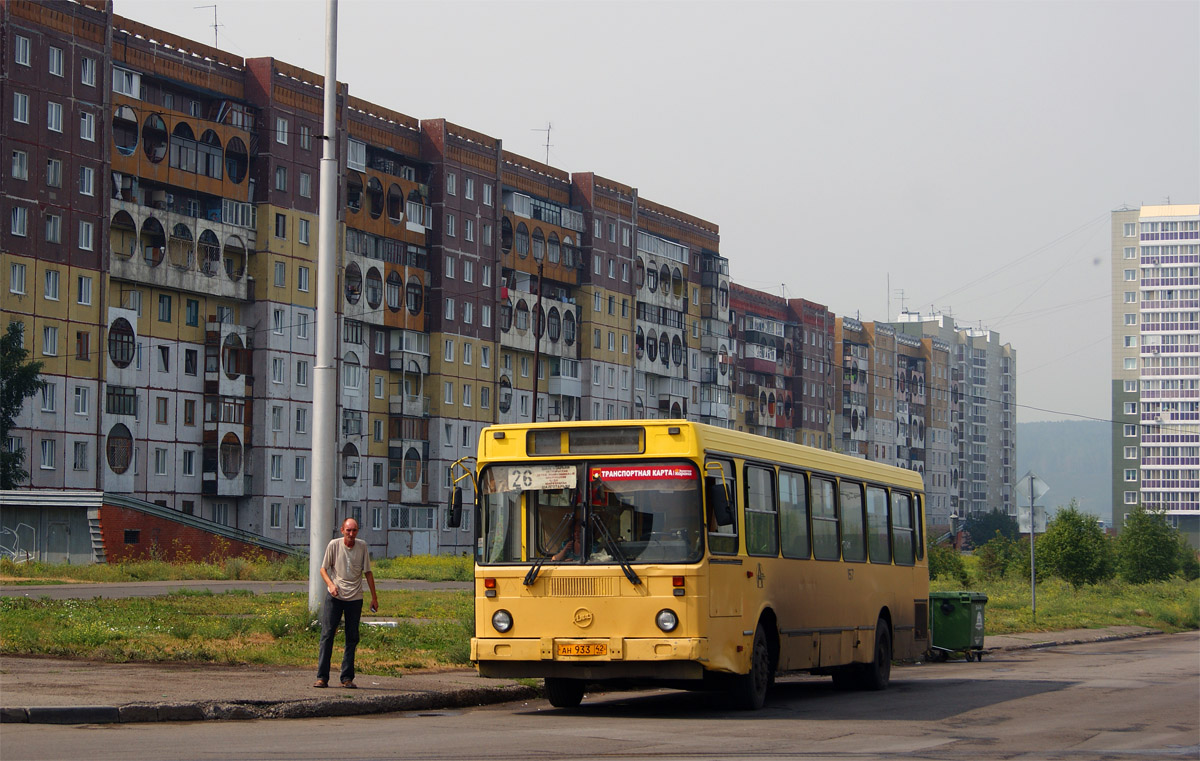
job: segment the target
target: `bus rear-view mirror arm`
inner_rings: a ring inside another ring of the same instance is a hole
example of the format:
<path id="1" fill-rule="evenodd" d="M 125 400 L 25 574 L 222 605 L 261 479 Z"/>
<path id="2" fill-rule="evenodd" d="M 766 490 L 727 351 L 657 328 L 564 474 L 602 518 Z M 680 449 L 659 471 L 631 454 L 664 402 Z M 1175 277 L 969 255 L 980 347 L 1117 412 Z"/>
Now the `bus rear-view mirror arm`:
<path id="1" fill-rule="evenodd" d="M 447 527 L 456 529 L 462 526 L 462 488 L 458 486 L 459 482 L 467 478 L 471 479 L 474 489 L 474 493 L 478 495 L 478 486 L 472 469 L 468 467 L 466 463 L 475 459 L 468 456 L 455 461 L 449 468 L 452 475 L 456 466 L 464 472 L 452 480 L 453 487 L 448 506 Z"/>

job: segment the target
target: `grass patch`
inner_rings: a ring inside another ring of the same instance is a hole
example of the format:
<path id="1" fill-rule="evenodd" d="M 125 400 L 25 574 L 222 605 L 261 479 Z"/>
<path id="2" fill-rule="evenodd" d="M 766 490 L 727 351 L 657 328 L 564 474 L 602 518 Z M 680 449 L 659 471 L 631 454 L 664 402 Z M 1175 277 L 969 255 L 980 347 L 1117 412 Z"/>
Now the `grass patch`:
<path id="1" fill-rule="evenodd" d="M 0 598 L 0 655 L 47 655 L 119 662 L 205 662 L 225 664 L 260 664 L 305 667 L 315 663 L 320 632 L 308 610 L 306 595 L 298 594 L 171 594 L 158 597 L 111 600 L 55 600 L 8 597 Z M 365 673 L 398 674 L 405 670 L 453 667 L 468 665 L 473 603 L 467 590 L 444 591 L 386 591 L 380 593 L 380 615 L 401 619 L 397 627 L 363 626 L 356 665 Z"/>
<path id="2" fill-rule="evenodd" d="M 1125 625 L 1138 625 L 1172 632 L 1200 628 L 1200 582 L 1188 582 L 1176 577 L 1168 581 L 1136 585 L 1117 581 L 1075 588 L 1060 579 L 1045 579 L 1037 583 L 1037 617 L 1035 622 L 1031 609 L 1031 591 L 1028 577 L 1021 579 L 1004 579 L 972 582 L 968 588 L 988 595 L 985 611 L 986 633 L 994 635 L 1023 632 L 1045 631 Z M 931 582 L 931 591 L 952 591 L 964 588 L 954 581 L 939 579 Z"/>
<path id="3" fill-rule="evenodd" d="M 252 581 L 307 580 L 309 571 L 307 555 L 298 555 L 279 562 L 270 562 L 262 558 L 221 558 L 206 562 L 168 562 L 164 560 L 148 560 L 109 564 L 81 565 L 51 564 L 36 562 L 18 564 L 7 558 L 0 559 L 0 576 L 6 584 L 59 583 L 79 582 L 106 583 L 141 581 L 201 580 L 243 580 Z M 373 560 L 372 569 L 376 579 L 417 579 L 435 581 L 470 581 L 473 577 L 473 560 L 467 556 L 414 556 Z"/>

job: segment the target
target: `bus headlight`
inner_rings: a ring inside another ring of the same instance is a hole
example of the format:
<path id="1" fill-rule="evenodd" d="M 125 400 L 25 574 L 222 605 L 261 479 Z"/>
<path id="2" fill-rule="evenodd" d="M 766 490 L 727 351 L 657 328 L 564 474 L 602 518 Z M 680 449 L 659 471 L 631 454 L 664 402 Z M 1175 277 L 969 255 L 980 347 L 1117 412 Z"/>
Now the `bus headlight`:
<path id="1" fill-rule="evenodd" d="M 676 614 L 670 609 L 663 609 L 656 614 L 655 621 L 658 627 L 664 632 L 670 632 L 676 629 L 678 625 L 678 619 Z"/>
<path id="2" fill-rule="evenodd" d="M 511 614 L 507 611 L 502 609 L 495 612 L 492 617 L 492 625 L 499 633 L 507 633 L 513 627 L 513 620 Z"/>

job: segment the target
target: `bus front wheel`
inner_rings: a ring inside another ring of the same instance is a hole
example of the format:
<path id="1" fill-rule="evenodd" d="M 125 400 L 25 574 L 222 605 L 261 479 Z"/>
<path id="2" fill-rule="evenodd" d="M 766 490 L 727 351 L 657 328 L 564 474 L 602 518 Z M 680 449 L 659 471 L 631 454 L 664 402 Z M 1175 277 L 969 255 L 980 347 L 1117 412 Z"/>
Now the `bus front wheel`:
<path id="1" fill-rule="evenodd" d="M 750 662 L 750 671 L 746 674 L 735 677 L 734 698 L 737 706 L 745 710 L 757 710 L 763 708 L 767 691 L 772 681 L 772 668 L 770 652 L 765 631 L 760 623 L 755 631 Z"/>
<path id="2" fill-rule="evenodd" d="M 545 677 L 544 684 L 546 697 L 552 706 L 559 708 L 573 708 L 579 706 L 584 694 L 584 681 L 577 679 L 554 677 Z"/>

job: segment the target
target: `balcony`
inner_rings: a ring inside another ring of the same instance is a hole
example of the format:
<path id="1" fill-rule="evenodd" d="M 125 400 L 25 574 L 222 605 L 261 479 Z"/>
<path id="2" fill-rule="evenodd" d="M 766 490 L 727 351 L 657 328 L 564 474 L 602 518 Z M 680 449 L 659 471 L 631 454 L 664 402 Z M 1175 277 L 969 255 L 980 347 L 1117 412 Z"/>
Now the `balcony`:
<path id="1" fill-rule="evenodd" d="M 430 413 L 430 397 L 424 396 L 403 394 L 389 396 L 389 414 L 394 416 L 415 417 L 428 417 Z"/>
<path id="2" fill-rule="evenodd" d="M 580 398 L 582 394 L 582 386 L 580 378 L 580 362 L 564 359 L 559 362 L 557 370 L 551 373 L 548 384 L 548 393 L 552 396 L 564 396 L 576 398 Z"/>

